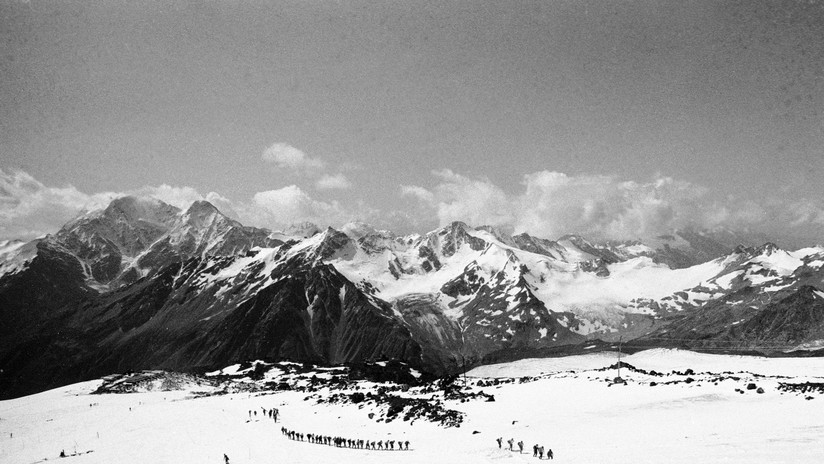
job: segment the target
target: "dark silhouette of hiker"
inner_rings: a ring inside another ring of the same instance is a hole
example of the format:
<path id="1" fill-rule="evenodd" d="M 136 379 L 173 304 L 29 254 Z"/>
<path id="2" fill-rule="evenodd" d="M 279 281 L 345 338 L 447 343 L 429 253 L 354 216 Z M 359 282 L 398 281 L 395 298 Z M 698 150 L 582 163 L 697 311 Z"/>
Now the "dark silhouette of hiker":
<path id="1" fill-rule="evenodd" d="M 409 450 L 409 441 L 407 441 L 409 440 L 405 441 L 405 450 Z"/>
<path id="2" fill-rule="evenodd" d="M 548 449 L 547 454 L 547 458 L 551 460 L 552 459 L 554 459 L 554 455 L 552 449 Z"/>
<path id="3" fill-rule="evenodd" d="M 544 451 L 544 447 L 542 446 L 538 447 L 539 459 L 543 459 Z"/>
<path id="4" fill-rule="evenodd" d="M 502 448 L 502 437 L 500 437 L 496 439 L 496 441 L 500 450 L 501 446 Z"/>
<path id="5" fill-rule="evenodd" d="M 514 451 L 513 447 L 514 441 L 513 437 L 512 439 L 511 437 L 507 442 L 509 446 L 509 450 L 512 451 Z"/>
<path id="6" fill-rule="evenodd" d="M 224 458 L 225 464 L 229 464 L 229 459 L 227 455 L 225 453 L 223 457 Z"/>
<path id="7" fill-rule="evenodd" d="M 538 447 L 538 446 L 536 443 L 533 447 L 533 457 L 537 457 Z"/>
<path id="8" fill-rule="evenodd" d="M 523 441 L 519 441 L 517 444 L 519 448 L 519 454 L 521 454 L 523 453 L 523 449 L 524 445 Z"/>

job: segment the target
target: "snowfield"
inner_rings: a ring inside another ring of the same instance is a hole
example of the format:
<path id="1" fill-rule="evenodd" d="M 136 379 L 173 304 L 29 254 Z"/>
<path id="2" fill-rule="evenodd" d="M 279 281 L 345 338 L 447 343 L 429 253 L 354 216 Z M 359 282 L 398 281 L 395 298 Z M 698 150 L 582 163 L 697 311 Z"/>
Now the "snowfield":
<path id="1" fill-rule="evenodd" d="M 703 354 L 674 350 L 650 350 L 621 358 L 637 369 L 621 368 L 621 375 L 628 384 L 613 383 L 617 370 L 605 368 L 617 362 L 617 353 L 599 353 L 561 358 L 533 359 L 476 368 L 468 374 L 466 392 L 481 392 L 494 396 L 494 403 L 482 399 L 450 400 L 424 386 L 398 390 L 399 395 L 431 399 L 465 414 L 460 427 L 447 427 L 423 420 L 382 422 L 386 408 L 373 403 L 318 403 L 317 398 L 328 398 L 333 392 L 325 386 L 314 391 L 275 391 L 216 394 L 214 387 L 192 381 L 177 383 L 174 391 L 162 391 L 161 383 L 148 384 L 139 393 L 91 394 L 104 380 L 81 383 L 30 396 L 0 402 L 0 463 L 18 464 L 55 461 L 76 464 L 101 463 L 224 463 L 224 453 L 232 463 L 422 463 L 537 462 L 531 450 L 534 443 L 552 449 L 557 463 L 680 463 L 713 462 L 736 463 L 824 463 L 824 392 L 787 389 L 781 384 L 824 383 L 824 358 L 779 359 Z M 379 451 L 343 448 L 290 440 L 280 433 L 281 426 L 303 433 L 314 433 L 356 439 L 410 441 L 410 451 Z M 497 448 L 497 437 L 525 442 L 524 454 Z M 301 383 L 281 368 L 274 367 L 263 379 Z M 363 380 L 352 384 L 349 391 L 374 392 L 383 385 Z M 238 365 L 209 375 L 246 375 Z M 279 423 L 263 415 L 261 408 L 279 408 Z M 317 377 L 331 378 L 336 369 L 318 369 Z M 249 378 L 231 380 L 241 387 Z M 62 449 L 69 457 L 59 458 Z"/>

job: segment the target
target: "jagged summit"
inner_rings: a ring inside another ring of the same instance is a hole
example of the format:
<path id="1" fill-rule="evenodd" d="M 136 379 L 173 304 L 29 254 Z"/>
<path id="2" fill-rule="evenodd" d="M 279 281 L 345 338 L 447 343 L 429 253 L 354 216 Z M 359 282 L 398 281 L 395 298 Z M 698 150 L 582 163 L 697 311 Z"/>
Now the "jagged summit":
<path id="1" fill-rule="evenodd" d="M 72 255 L 80 263 L 83 275 L 95 288 L 102 289 L 119 286 L 155 272 L 165 265 L 194 256 L 217 255 L 228 255 L 245 251 L 255 246 L 274 246 L 282 242 L 269 237 L 269 230 L 246 227 L 222 214 L 216 207 L 207 201 L 196 201 L 185 211 L 151 197 L 123 196 L 115 199 L 104 208 L 84 214 L 66 224 L 55 234 L 47 237 L 43 245 Z"/>
<path id="2" fill-rule="evenodd" d="M 757 249 L 758 253 L 764 255 L 769 256 L 776 252 L 782 250 L 775 243 L 767 242 Z"/>
<path id="3" fill-rule="evenodd" d="M 739 244 L 734 248 L 733 253 L 737 254 L 748 255 L 754 253 L 757 249 L 750 247 L 743 244 Z"/>
<path id="4" fill-rule="evenodd" d="M 174 227 L 178 229 L 188 227 L 190 232 L 194 229 L 197 231 L 204 231 L 224 228 L 243 227 L 240 223 L 226 216 L 211 203 L 204 200 L 200 200 L 194 202 L 179 218 Z"/>
<path id="5" fill-rule="evenodd" d="M 161 228 L 168 227 L 179 213 L 180 209 L 154 198 L 148 197 L 122 196 L 113 200 L 104 208 L 87 212 L 70 221 L 62 227 L 60 231 L 69 231 L 81 228 L 90 229 L 107 227 L 111 228 L 124 227 L 135 228 L 138 223 L 149 224 Z"/>
<path id="6" fill-rule="evenodd" d="M 109 220 L 126 221 L 135 221 L 139 220 L 159 224 L 168 224 L 169 218 L 179 213 L 179 209 L 160 200 L 150 197 L 123 196 L 115 199 L 103 210 L 101 215 Z"/>
<path id="7" fill-rule="evenodd" d="M 208 201 L 204 200 L 198 200 L 193 202 L 187 210 L 186 213 L 190 215 L 202 215 L 223 214 L 213 204 Z"/>

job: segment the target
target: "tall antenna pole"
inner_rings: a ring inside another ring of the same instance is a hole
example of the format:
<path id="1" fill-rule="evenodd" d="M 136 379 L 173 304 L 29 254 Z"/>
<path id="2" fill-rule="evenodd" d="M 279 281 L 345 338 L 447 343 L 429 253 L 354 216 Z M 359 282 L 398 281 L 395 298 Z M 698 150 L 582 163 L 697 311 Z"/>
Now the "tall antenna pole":
<path id="1" fill-rule="evenodd" d="M 622 336 L 620 336 L 619 339 L 619 343 L 618 347 L 619 351 L 618 356 L 618 376 L 620 379 L 621 359 L 621 350 Z"/>
<path id="2" fill-rule="evenodd" d="M 461 357 L 462 357 L 463 369 L 463 385 L 465 389 L 466 387 L 466 359 L 465 355 L 462 354 Z"/>

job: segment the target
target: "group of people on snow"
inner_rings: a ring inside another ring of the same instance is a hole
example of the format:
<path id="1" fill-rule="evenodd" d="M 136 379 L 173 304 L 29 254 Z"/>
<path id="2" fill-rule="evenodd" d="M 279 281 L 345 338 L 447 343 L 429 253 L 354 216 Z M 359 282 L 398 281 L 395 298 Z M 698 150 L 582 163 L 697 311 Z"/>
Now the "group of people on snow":
<path id="1" fill-rule="evenodd" d="M 279 410 L 275 408 L 268 409 L 261 407 L 262 411 L 262 415 L 265 419 L 267 417 L 274 420 L 274 422 L 278 422 Z M 257 418 L 257 410 L 249 410 L 249 420 L 251 421 L 253 415 Z"/>
<path id="2" fill-rule="evenodd" d="M 519 453 L 523 453 L 524 445 L 524 441 L 519 441 L 516 445 L 513 440 L 515 439 L 511 438 L 507 442 L 509 451 L 515 451 L 515 446 L 517 445 Z M 544 446 L 537 445 L 536 443 L 533 447 L 533 456 L 540 459 L 544 459 L 545 450 Z M 549 460 L 554 459 L 554 455 L 552 449 L 546 449 L 546 458 Z M 500 437 L 496 439 L 499 449 L 501 449 L 503 443 L 503 439 L 504 438 Z"/>
<path id="3" fill-rule="evenodd" d="M 358 439 L 351 439 L 347 438 L 313 434 L 304 434 L 282 427 L 281 431 L 283 435 L 290 439 L 300 441 L 306 441 L 310 443 L 328 445 L 337 447 L 372 450 L 409 450 L 409 441 L 382 440 L 378 441 L 373 441 Z"/>

